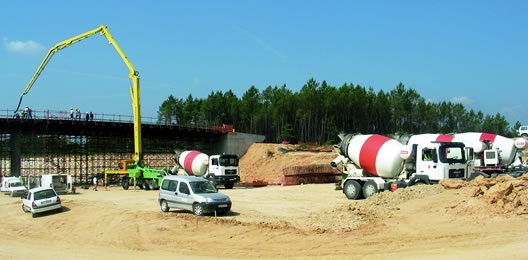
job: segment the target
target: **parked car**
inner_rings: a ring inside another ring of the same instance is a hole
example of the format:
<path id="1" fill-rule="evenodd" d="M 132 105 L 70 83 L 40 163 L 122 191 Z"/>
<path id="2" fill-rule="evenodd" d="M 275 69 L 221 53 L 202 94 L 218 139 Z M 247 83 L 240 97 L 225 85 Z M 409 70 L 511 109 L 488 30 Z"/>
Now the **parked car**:
<path id="1" fill-rule="evenodd" d="M 52 188 L 46 188 L 40 187 L 29 190 L 27 195 L 22 200 L 22 210 L 27 213 L 31 213 L 32 217 L 36 217 L 36 214 L 54 210 L 58 211 L 62 211 L 62 204 L 60 198 Z"/>
<path id="2" fill-rule="evenodd" d="M 172 208 L 182 209 L 191 211 L 196 215 L 200 216 L 209 213 L 215 212 L 222 215 L 230 211 L 232 203 L 228 196 L 217 191 L 213 183 L 201 177 L 191 176 L 177 176 L 173 175 L 164 177 L 160 189 L 158 201 L 162 212 L 168 212 Z"/>
<path id="3" fill-rule="evenodd" d="M 17 177 L 4 177 L 1 182 L 0 185 L 0 192 L 6 192 L 6 194 L 10 194 L 12 197 L 16 195 L 18 196 L 22 195 L 26 195 L 25 194 L 27 191 L 26 187 L 23 186 L 19 178 Z"/>

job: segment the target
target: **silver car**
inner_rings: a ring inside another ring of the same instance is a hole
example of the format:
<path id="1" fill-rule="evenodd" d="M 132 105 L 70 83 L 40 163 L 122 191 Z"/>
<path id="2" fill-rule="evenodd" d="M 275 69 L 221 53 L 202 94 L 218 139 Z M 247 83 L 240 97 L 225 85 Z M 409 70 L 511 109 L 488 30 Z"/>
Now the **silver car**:
<path id="1" fill-rule="evenodd" d="M 230 211 L 232 203 L 230 199 L 227 195 L 218 192 L 211 182 L 201 177 L 189 176 L 165 176 L 160 187 L 159 200 L 159 204 L 162 212 L 168 212 L 172 208 L 182 209 L 191 211 L 196 215 L 200 216 L 207 213 L 211 213 L 215 212 L 222 215 Z"/>

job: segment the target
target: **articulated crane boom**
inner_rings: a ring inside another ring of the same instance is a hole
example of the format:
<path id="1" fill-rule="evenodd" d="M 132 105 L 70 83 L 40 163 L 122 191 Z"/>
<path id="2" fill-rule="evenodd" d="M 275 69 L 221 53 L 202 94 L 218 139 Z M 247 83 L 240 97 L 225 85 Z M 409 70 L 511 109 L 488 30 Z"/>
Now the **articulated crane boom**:
<path id="1" fill-rule="evenodd" d="M 139 76 L 138 72 L 117 43 L 106 26 L 102 25 L 97 28 L 60 42 L 50 48 L 31 79 L 21 96 L 16 111 L 19 109 L 23 98 L 30 90 L 40 75 L 55 53 L 63 49 L 92 36 L 98 33 L 105 37 L 118 53 L 121 58 L 129 69 L 129 74 L 128 76 L 131 80 L 131 85 L 130 92 L 132 100 L 132 104 L 134 124 L 134 152 L 133 159 L 136 163 L 142 161 L 143 157 L 142 146 L 141 125 L 140 104 Z"/>

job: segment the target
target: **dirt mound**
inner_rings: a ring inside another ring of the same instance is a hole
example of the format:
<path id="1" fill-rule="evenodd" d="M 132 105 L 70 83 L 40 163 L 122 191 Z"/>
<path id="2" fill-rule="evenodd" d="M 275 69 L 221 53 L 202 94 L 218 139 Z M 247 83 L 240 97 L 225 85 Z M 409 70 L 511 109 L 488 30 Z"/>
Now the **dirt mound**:
<path id="1" fill-rule="evenodd" d="M 403 189 L 399 189 L 394 192 L 387 191 L 376 194 L 364 200 L 352 201 L 347 205 L 335 208 L 328 211 L 309 215 L 312 231 L 317 231 L 322 233 L 329 232 L 347 232 L 356 230 L 366 225 L 371 227 L 379 221 L 387 218 L 391 218 L 396 212 L 400 210 L 398 206 L 411 200 L 421 199 L 438 194 L 445 190 L 439 185 L 421 185 Z"/>
<path id="2" fill-rule="evenodd" d="M 507 213 L 522 214 L 528 214 L 528 176 L 522 176 L 518 178 L 514 178 L 510 176 L 500 176 L 496 178 L 484 178 L 479 176 L 474 180 L 470 182 L 465 182 L 461 180 L 446 180 L 441 182 L 442 186 L 447 189 L 465 189 L 470 191 L 471 196 L 474 200 L 464 200 L 461 206 L 456 207 L 464 211 L 471 212 L 480 209 L 493 213 L 503 214 Z M 475 203 L 475 200 L 482 203 Z"/>
<path id="3" fill-rule="evenodd" d="M 240 161 L 240 172 L 241 182 L 249 184 L 255 183 L 272 184 L 283 184 L 284 180 L 283 172 L 287 167 L 328 164 L 336 157 L 335 153 L 327 147 L 312 147 L 302 148 L 304 146 L 296 145 L 264 144 L 258 143 L 252 145 Z"/>

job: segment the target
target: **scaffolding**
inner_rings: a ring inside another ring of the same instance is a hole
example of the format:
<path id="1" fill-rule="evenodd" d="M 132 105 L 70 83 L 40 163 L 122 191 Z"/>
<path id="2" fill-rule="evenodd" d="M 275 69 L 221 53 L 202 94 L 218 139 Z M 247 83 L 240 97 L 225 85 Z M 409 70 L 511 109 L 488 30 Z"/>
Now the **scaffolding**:
<path id="1" fill-rule="evenodd" d="M 125 159 L 130 159 L 134 150 L 132 137 L 115 136 L 57 135 L 49 135 L 30 133 L 9 134 L 0 134 L 0 175 L 5 176 L 19 175 L 24 176 L 38 176 L 53 173 L 64 173 L 73 175 L 76 184 L 89 184 L 93 176 L 103 174 L 104 170 L 117 168 L 120 160 Z M 198 149 L 207 153 L 209 146 L 199 142 L 187 143 L 169 137 L 143 138 L 144 161 L 153 168 L 168 169 L 174 166 L 174 149 Z M 11 161 L 14 149 L 20 149 L 20 173 L 11 173 Z M 14 146 L 14 138 L 19 139 Z"/>

